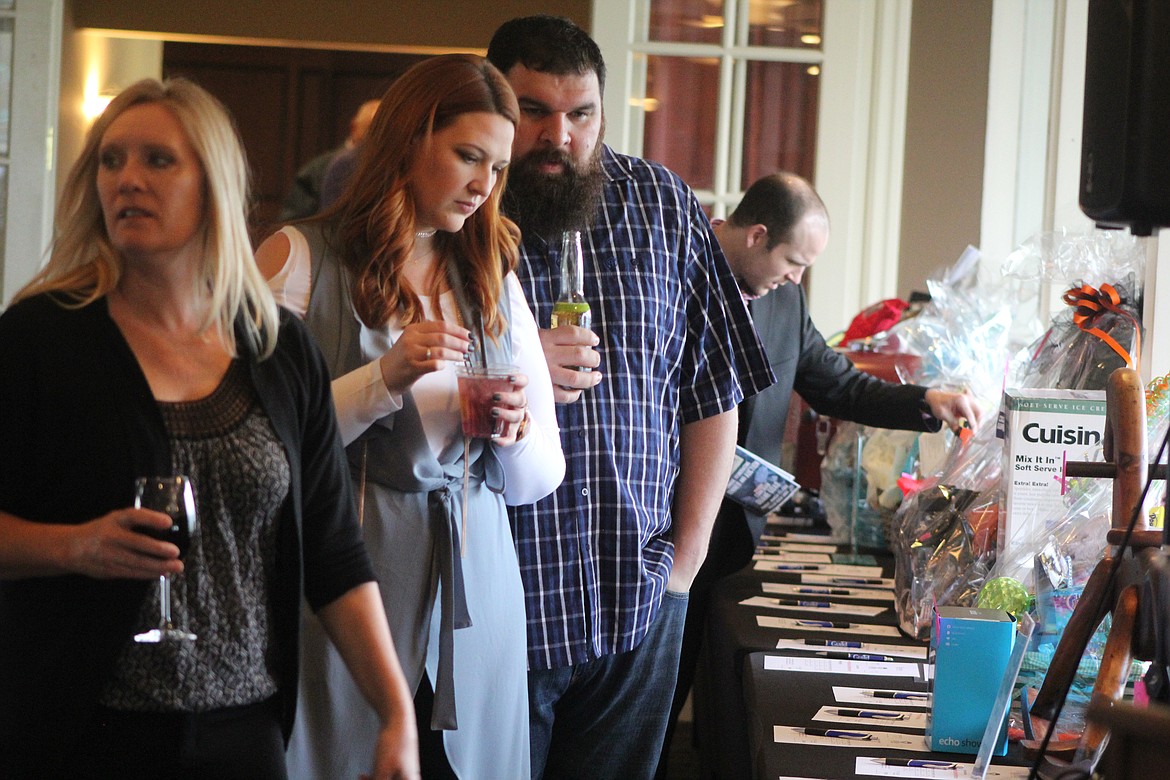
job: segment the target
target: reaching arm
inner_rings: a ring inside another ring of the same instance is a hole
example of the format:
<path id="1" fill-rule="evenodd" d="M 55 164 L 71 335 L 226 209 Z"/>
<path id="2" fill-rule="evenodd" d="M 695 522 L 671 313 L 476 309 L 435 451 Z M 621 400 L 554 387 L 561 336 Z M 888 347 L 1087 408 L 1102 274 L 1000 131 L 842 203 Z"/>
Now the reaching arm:
<path id="1" fill-rule="evenodd" d="M 926 391 L 925 400 L 934 416 L 956 431 L 965 423 L 973 429 L 979 429 L 983 416 L 982 409 L 975 398 L 966 392 L 956 393 L 933 388 Z"/>
<path id="2" fill-rule="evenodd" d="M 339 652 L 363 696 L 377 712 L 381 725 L 371 774 L 362 776 L 377 780 L 414 780 L 420 777 L 417 736 L 411 695 L 397 658 L 376 583 L 369 582 L 352 589 L 321 609 L 318 614 L 324 628 Z"/>
<path id="3" fill-rule="evenodd" d="M 731 471 L 738 427 L 737 410 L 732 410 L 682 426 L 680 446 L 680 467 L 673 504 L 674 563 L 667 589 L 678 592 L 687 592 L 706 555 L 713 524 L 725 492 Z"/>

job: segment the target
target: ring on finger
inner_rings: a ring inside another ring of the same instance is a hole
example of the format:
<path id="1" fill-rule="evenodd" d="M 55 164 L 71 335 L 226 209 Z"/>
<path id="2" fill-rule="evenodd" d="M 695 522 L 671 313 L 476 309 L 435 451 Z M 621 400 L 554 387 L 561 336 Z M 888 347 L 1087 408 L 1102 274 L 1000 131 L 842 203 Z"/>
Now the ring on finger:
<path id="1" fill-rule="evenodd" d="M 432 358 L 432 349 L 428 347 L 426 350 L 425 357 L 426 360 L 431 360 Z"/>

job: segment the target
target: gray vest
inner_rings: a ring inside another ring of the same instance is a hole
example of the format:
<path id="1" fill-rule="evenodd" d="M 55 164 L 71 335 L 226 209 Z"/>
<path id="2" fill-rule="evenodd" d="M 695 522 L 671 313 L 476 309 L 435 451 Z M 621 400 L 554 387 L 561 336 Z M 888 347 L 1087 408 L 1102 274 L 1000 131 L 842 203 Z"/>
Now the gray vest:
<path id="1" fill-rule="evenodd" d="M 449 477 L 430 449 L 413 396 L 408 392 L 403 394 L 403 407 L 382 424 L 372 426 L 347 447 L 352 468 L 358 473 L 364 451 L 367 479 L 403 492 L 429 492 L 447 485 Z M 322 226 L 317 222 L 297 226 L 307 239 L 312 257 L 310 299 L 305 321 L 321 348 L 333 379 L 360 367 L 364 363 L 360 350 L 361 323 L 353 312 L 351 275 L 329 248 Z M 495 493 L 504 490 L 504 476 L 492 449 L 483 439 L 472 439 L 470 450 L 472 476 L 482 478 Z M 509 328 L 497 342 L 477 334 L 478 348 L 484 350 L 489 363 L 506 364 L 511 362 L 511 333 Z M 468 303 L 460 271 L 453 265 L 448 268 L 450 284 L 465 323 L 479 322 Z M 507 312 L 509 304 L 508 289 L 504 285 L 500 306 Z"/>
<path id="2" fill-rule="evenodd" d="M 408 494 L 426 494 L 426 512 L 437 539 L 432 564 L 438 570 L 442 589 L 438 680 L 434 680 L 435 694 L 432 728 L 456 728 L 453 668 L 453 630 L 472 625 L 466 602 L 459 542 L 465 469 L 463 456 L 450 463 L 441 463 L 429 446 L 413 394 L 403 393 L 401 409 L 364 432 L 346 448 L 352 472 L 359 485 L 375 491 L 382 489 Z M 364 363 L 360 347 L 361 324 L 353 308 L 351 276 L 331 247 L 327 228 L 316 222 L 297 226 L 307 239 L 311 255 L 311 287 L 305 322 L 321 349 L 333 379 L 358 368 Z M 468 487 L 482 485 L 495 493 L 503 493 L 505 475 L 493 448 L 483 438 L 466 440 Z M 508 328 L 497 342 L 484 338 L 482 331 L 476 334 L 477 346 L 491 364 L 510 364 L 512 352 L 511 332 Z M 448 266 L 448 279 L 464 323 L 479 323 L 480 319 L 469 304 L 459 268 Z M 501 292 L 501 307 L 508 312 L 509 297 L 506 285 Z M 364 507 L 365 489 L 359 499 Z"/>

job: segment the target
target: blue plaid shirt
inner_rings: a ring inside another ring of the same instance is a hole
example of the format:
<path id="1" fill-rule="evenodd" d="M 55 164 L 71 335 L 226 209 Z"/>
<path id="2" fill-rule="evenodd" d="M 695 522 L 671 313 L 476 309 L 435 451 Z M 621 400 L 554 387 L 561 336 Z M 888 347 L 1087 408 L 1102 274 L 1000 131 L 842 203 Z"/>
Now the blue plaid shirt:
<path id="1" fill-rule="evenodd" d="M 510 509 L 525 593 L 530 667 L 547 669 L 576 664 L 636 648 L 657 613 L 672 565 L 671 506 L 680 463 L 680 426 L 733 409 L 744 398 L 772 384 L 772 374 L 736 284 L 693 192 L 675 175 L 658 164 L 617 154 L 604 146 L 602 164 L 607 180 L 594 227 L 582 236 L 585 259 L 585 296 L 591 305 L 592 327 L 598 337 L 603 382 L 575 403 L 556 407 L 568 469 L 562 486 L 539 503 Z M 539 326 L 548 327 L 559 284 L 559 240 L 550 245 L 538 236 L 525 236 L 518 274 Z"/>

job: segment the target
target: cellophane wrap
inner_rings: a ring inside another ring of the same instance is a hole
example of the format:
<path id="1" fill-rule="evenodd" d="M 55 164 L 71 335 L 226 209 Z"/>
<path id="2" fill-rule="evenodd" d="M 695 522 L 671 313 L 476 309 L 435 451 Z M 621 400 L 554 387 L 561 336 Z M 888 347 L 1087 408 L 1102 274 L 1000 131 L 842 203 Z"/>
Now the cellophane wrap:
<path id="1" fill-rule="evenodd" d="M 1015 353 L 1009 371 L 1007 386 L 1022 388 L 1083 389 L 1102 390 L 1113 370 L 1126 364 L 1125 352 L 1137 360 L 1141 314 L 1141 284 L 1145 270 L 1146 241 L 1121 231 L 1095 230 L 1085 233 L 1058 231 L 1039 234 L 1025 242 L 1005 260 L 1003 270 L 1005 277 L 1046 283 L 1058 291 L 1066 291 L 1046 328 L 1024 348 Z M 1091 306 L 1089 317 L 1078 318 L 1077 300 L 1084 300 Z M 1102 292 L 1110 288 L 1117 294 L 1114 303 Z"/>
<path id="2" fill-rule="evenodd" d="M 898 481 L 902 474 L 916 469 L 918 461 L 917 433 L 874 428 L 847 421 L 838 424 L 823 461 L 821 494 L 833 540 L 853 543 L 861 547 L 886 548 L 889 525 L 903 497 Z M 859 448 L 861 452 L 861 464 L 857 464 Z"/>
<path id="3" fill-rule="evenodd" d="M 911 372 L 899 363 L 898 372 L 902 382 L 952 389 L 967 389 L 988 410 L 998 396 L 1007 359 L 1013 306 L 1011 287 L 979 282 L 979 251 L 969 247 L 954 265 L 939 270 L 926 282 L 932 299 L 915 314 L 868 341 L 868 347 L 881 351 L 910 353 L 919 356 L 918 368 Z M 834 536 L 865 546 L 888 546 L 896 511 L 904 499 L 903 476 L 915 481 L 937 475 L 922 473 L 916 434 L 844 423 L 839 425 L 822 464 L 822 496 Z M 861 469 L 857 467 L 859 441 L 861 445 Z"/>
<path id="4" fill-rule="evenodd" d="M 1121 232 L 1096 230 L 1081 234 L 1064 231 L 1039 234 L 1021 245 L 1003 264 L 1003 277 L 988 281 L 970 272 L 969 253 L 954 267 L 928 282 L 932 300 L 921 316 L 905 321 L 890 332 L 901 348 L 923 356 L 920 372 L 909 380 L 925 385 L 969 387 L 984 407 L 984 423 L 966 445 L 954 449 L 941 474 L 920 474 L 919 491 L 905 497 L 887 533 L 896 564 L 896 602 L 900 626 L 911 636 L 927 638 L 935 605 L 975 606 L 987 580 L 995 578 L 998 518 L 1002 488 L 1003 442 L 995 437 L 993 422 L 1004 386 L 1103 389 L 1108 374 L 1125 360 L 1119 351 L 1091 331 L 1094 327 L 1132 355 L 1138 351 L 1137 325 L 1140 321 L 1140 280 L 1144 278 L 1145 247 L 1140 240 Z M 1067 289 L 1071 301 L 1104 302 L 1093 315 L 1077 317 L 1077 306 L 1062 306 L 1045 326 L 1031 314 L 1046 286 Z M 1026 552 L 1028 558 L 1037 555 L 1042 544 Z M 1079 550 L 1082 556 L 1093 556 L 1093 551 Z"/>
<path id="5" fill-rule="evenodd" d="M 890 543 L 895 559 L 895 594 L 899 625 L 909 636 L 926 640 L 930 635 L 933 608 L 937 605 L 974 606 L 976 597 L 994 561 L 1001 475 L 1001 444 L 994 436 L 994 425 L 984 422 L 964 446 L 953 448 L 941 474 L 923 480 L 921 488 L 905 498 L 893 520 Z"/>

